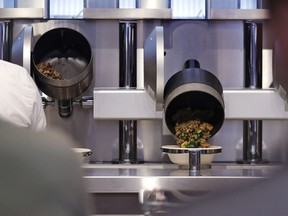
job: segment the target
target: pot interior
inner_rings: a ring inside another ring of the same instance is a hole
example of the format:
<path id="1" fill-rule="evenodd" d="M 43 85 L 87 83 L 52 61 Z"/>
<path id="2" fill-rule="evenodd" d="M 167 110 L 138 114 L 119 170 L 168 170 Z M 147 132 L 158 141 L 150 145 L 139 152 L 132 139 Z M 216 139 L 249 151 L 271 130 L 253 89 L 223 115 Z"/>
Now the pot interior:
<path id="1" fill-rule="evenodd" d="M 177 123 L 182 123 L 191 120 L 198 120 L 202 122 L 206 122 L 213 125 L 213 129 L 211 132 L 211 136 L 215 135 L 218 132 L 222 125 L 224 120 L 224 110 L 221 103 L 214 97 L 209 94 L 205 92 L 197 91 L 190 91 L 181 94 L 173 99 L 165 111 L 165 118 L 166 124 L 171 133 L 175 135 L 175 127 Z"/>
<path id="2" fill-rule="evenodd" d="M 91 60 L 91 49 L 89 44 L 85 37 L 78 32 L 74 30 L 67 28 L 57 28 L 49 31 L 42 35 L 39 39 L 35 45 L 33 52 L 33 61 L 35 66 L 40 63 L 48 63 L 57 71 L 61 74 L 63 80 L 67 80 L 72 79 L 80 75 L 84 72 Z M 40 73 L 37 69 L 36 70 Z"/>

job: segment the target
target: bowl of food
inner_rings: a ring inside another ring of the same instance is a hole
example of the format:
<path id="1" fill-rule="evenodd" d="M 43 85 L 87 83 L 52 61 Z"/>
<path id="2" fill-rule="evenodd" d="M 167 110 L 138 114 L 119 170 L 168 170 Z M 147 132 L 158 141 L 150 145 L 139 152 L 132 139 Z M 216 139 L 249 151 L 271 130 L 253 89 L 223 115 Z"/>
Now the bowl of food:
<path id="1" fill-rule="evenodd" d="M 201 156 L 200 157 L 200 163 L 202 166 L 205 165 L 210 165 L 213 161 L 216 154 L 222 152 L 222 147 L 220 146 L 216 146 L 212 145 L 207 148 L 184 148 L 180 147 L 177 145 L 165 145 L 161 147 L 163 152 L 167 154 L 172 163 L 179 165 L 185 165 L 183 166 L 189 165 L 189 151 L 200 151 Z"/>
<path id="2" fill-rule="evenodd" d="M 77 155 L 77 156 L 82 164 L 83 163 L 90 161 L 89 160 L 89 158 L 92 153 L 91 149 L 85 148 L 72 148 L 72 149 Z"/>
<path id="3" fill-rule="evenodd" d="M 210 145 L 207 140 L 211 137 L 211 132 L 213 131 L 213 127 L 211 123 L 204 122 L 197 120 L 188 120 L 190 121 L 185 121 L 181 123 L 177 123 L 175 127 L 175 136 L 177 139 L 176 145 L 166 145 L 162 146 L 162 151 L 167 154 L 170 160 L 174 163 L 180 165 L 189 165 L 189 156 L 191 151 L 200 151 L 200 165 L 210 165 L 212 162 L 216 154 L 222 152 L 222 147 L 218 146 Z"/>

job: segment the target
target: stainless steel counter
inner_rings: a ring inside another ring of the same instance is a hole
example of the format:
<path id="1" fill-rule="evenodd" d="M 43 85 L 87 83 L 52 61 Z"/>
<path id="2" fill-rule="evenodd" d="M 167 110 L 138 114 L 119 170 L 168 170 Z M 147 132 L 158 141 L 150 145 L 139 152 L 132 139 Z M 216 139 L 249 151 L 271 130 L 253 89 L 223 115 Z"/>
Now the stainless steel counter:
<path id="1" fill-rule="evenodd" d="M 219 164 L 212 164 L 211 169 L 202 169 L 200 175 L 201 176 L 192 176 L 187 169 L 180 169 L 177 165 L 169 164 L 137 164 L 133 165 L 129 164 L 83 164 L 84 174 L 84 178 L 87 185 L 87 188 L 90 193 L 138 193 L 143 190 L 152 190 L 156 189 L 167 190 L 200 190 L 213 191 L 218 190 L 222 187 L 235 187 L 237 184 L 250 183 L 270 177 L 282 166 L 269 164 L 263 165 L 244 165 L 229 163 L 223 163 Z"/>
<path id="2" fill-rule="evenodd" d="M 266 180 L 273 176 L 274 173 L 281 169 L 281 165 L 270 164 L 260 165 L 243 165 L 232 163 L 220 163 L 212 164 L 211 168 L 201 169 L 200 176 L 195 176 L 191 175 L 188 169 L 180 169 L 177 165 L 171 164 L 154 164 L 147 163 L 143 164 L 83 164 L 84 179 L 87 189 L 96 208 L 90 213 L 98 215 L 100 214 L 119 215 L 158 215 L 158 213 L 168 212 L 174 208 L 178 208 L 186 203 L 196 202 L 207 198 L 213 195 L 221 196 L 221 193 L 228 189 L 236 189 L 248 187 L 251 184 Z"/>

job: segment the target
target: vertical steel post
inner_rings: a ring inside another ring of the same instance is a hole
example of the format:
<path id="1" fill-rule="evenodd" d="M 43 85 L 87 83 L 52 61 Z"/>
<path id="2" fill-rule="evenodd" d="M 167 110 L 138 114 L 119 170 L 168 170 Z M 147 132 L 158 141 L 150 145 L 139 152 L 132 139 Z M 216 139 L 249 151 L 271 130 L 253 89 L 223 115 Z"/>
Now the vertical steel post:
<path id="1" fill-rule="evenodd" d="M 2 21 L 4 22 L 0 22 L 0 59 L 7 61 L 11 60 L 10 59 L 10 36 L 9 38 L 10 32 L 10 27 L 9 29 L 10 23 L 6 21 Z"/>
<path id="2" fill-rule="evenodd" d="M 120 49 L 119 47 L 120 55 L 120 66 L 119 87 L 130 88 L 135 88 L 137 84 L 137 72 L 136 74 L 137 66 L 137 22 L 133 21 L 120 21 L 119 26 L 119 39 Z M 119 163 L 137 163 L 137 120 L 123 120 L 119 122 Z M 133 107 L 130 108 L 133 109 Z M 126 111 L 129 112 L 129 110 Z"/>
<path id="3" fill-rule="evenodd" d="M 262 23 L 252 22 L 246 22 L 245 25 L 245 56 L 245 88 L 257 89 L 262 88 Z M 262 163 L 262 120 L 245 120 L 243 123 L 243 162 L 251 164 L 256 163 Z"/>

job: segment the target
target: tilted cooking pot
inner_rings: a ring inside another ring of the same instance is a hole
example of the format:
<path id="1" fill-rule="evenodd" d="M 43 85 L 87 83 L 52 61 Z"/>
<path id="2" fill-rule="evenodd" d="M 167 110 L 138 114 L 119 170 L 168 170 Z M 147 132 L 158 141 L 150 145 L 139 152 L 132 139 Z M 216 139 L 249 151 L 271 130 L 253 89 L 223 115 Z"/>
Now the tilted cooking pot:
<path id="1" fill-rule="evenodd" d="M 92 80 L 93 75 L 92 60 L 92 51 L 89 43 L 83 35 L 73 29 L 65 28 L 55 28 L 43 34 L 36 43 L 32 54 L 33 68 L 33 72 L 35 77 L 35 81 L 37 85 L 44 93 L 53 98 L 60 100 L 68 100 L 78 96 L 88 88 Z M 59 80 L 53 79 L 42 74 L 37 68 L 38 63 L 49 63 L 56 71 L 60 73 L 63 79 Z"/>
<path id="2" fill-rule="evenodd" d="M 175 127 L 177 123 L 181 123 L 190 120 L 197 120 L 209 123 L 213 125 L 213 129 L 211 132 L 211 136 L 215 135 L 218 132 L 222 125 L 224 120 L 224 101 L 222 96 L 223 92 L 222 85 L 215 75 L 205 70 L 201 69 L 198 61 L 192 59 L 187 61 L 186 61 L 184 70 L 178 72 L 171 77 L 167 82 L 164 89 L 164 108 L 166 125 L 172 134 L 175 134 Z"/>

